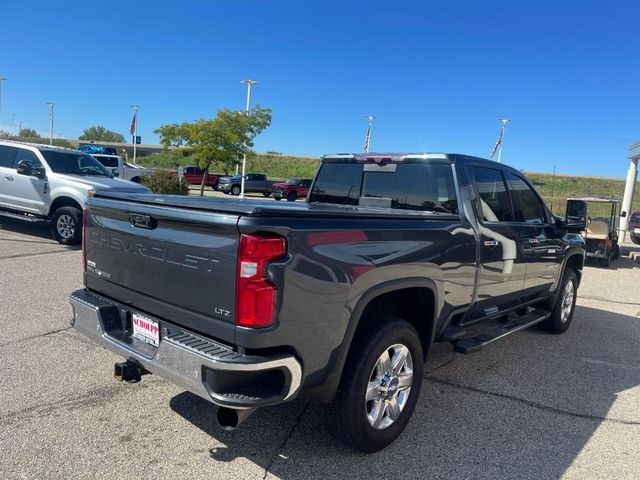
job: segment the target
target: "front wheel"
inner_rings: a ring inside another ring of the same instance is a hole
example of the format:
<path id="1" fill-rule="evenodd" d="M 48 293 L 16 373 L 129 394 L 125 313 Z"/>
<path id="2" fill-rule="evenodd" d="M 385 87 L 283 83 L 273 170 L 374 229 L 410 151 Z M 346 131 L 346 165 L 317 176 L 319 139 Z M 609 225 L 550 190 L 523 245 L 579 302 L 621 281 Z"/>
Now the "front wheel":
<path id="1" fill-rule="evenodd" d="M 235 195 L 236 196 L 240 195 L 241 191 L 241 187 L 236 185 L 231 188 L 231 194 Z"/>
<path id="2" fill-rule="evenodd" d="M 263 194 L 265 197 L 269 197 L 271 194 L 271 192 L 263 192 Z"/>
<path id="3" fill-rule="evenodd" d="M 292 191 L 287 194 L 287 201 L 293 202 L 291 201 L 296 201 L 297 197 L 297 193 Z"/>
<path id="4" fill-rule="evenodd" d="M 331 430 L 337 438 L 364 452 L 376 452 L 395 442 L 409 422 L 419 396 L 423 377 L 423 362 L 422 349 L 419 337 L 412 325 L 401 319 L 386 315 L 380 315 L 373 318 L 365 318 L 360 321 L 367 322 L 354 341 L 343 371 L 342 379 L 334 402 L 327 407 L 327 419 Z"/>
<path id="5" fill-rule="evenodd" d="M 55 240 L 64 245 L 75 245 L 81 243 L 82 237 L 82 210 L 74 207 L 61 207 L 55 211 L 51 219 L 52 232 Z"/>
<path id="6" fill-rule="evenodd" d="M 550 316 L 540 325 L 546 332 L 557 334 L 563 333 L 569 328 L 574 314 L 577 295 L 577 291 L 578 283 L 576 273 L 570 268 L 566 268 L 560 287 L 558 296 L 551 310 Z"/>
<path id="7" fill-rule="evenodd" d="M 640 236 L 631 235 L 630 237 L 632 242 L 635 244 L 636 244 L 640 245 Z"/>

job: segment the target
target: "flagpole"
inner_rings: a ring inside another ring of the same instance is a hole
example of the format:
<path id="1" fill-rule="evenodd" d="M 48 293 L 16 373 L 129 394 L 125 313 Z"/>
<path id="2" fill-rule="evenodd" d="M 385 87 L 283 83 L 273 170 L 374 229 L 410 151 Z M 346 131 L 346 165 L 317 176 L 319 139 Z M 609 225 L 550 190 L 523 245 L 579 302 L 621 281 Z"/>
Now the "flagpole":
<path id="1" fill-rule="evenodd" d="M 133 134 L 133 162 L 134 166 L 136 164 L 137 144 L 137 114 L 139 107 L 138 105 L 131 105 L 130 107 L 134 109 L 134 120 L 133 125 L 134 129 Z"/>
<path id="2" fill-rule="evenodd" d="M 367 118 L 369 123 L 368 124 L 367 135 L 366 133 L 365 140 L 364 149 L 365 153 L 368 153 L 369 151 L 371 135 L 373 121 L 375 120 L 376 116 L 374 115 L 366 115 L 365 118 Z"/>
<path id="3" fill-rule="evenodd" d="M 506 129 L 506 124 L 512 121 L 508 118 L 502 118 L 498 120 L 502 123 L 500 136 L 501 140 L 499 147 L 498 155 L 498 159 L 497 162 L 501 164 L 501 158 L 504 141 L 504 136 Z"/>

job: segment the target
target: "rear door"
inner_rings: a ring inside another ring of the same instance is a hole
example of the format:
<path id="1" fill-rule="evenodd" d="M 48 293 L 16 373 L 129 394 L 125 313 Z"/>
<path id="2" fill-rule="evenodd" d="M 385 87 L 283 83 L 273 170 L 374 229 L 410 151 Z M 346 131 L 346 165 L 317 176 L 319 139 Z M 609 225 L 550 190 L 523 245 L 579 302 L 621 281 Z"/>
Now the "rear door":
<path id="1" fill-rule="evenodd" d="M 513 227 L 519 238 L 519 242 L 522 246 L 522 252 L 523 260 L 526 264 L 525 289 L 527 295 L 536 296 L 549 289 L 555 281 L 559 274 L 563 256 L 564 246 L 563 237 L 559 235 L 551 216 L 541 199 L 526 179 L 520 174 L 510 171 L 507 174 L 510 194 L 514 208 L 515 223 Z"/>
<path id="2" fill-rule="evenodd" d="M 517 305 L 524 285 L 526 269 L 522 256 L 523 239 L 518 235 L 518 229 L 514 227 L 514 215 L 503 169 L 497 166 L 493 168 L 471 164 L 470 168 L 476 191 L 476 208 L 478 213 L 480 240 L 480 269 L 478 273 L 478 284 L 476 302 L 471 316 L 475 318 L 490 315 Z"/>
<path id="3" fill-rule="evenodd" d="M 21 148 L 15 148 L 12 165 L 4 168 L 4 175 L 2 198 L 4 204 L 25 212 L 44 215 L 48 213 L 48 209 L 49 187 L 47 178 L 38 178 L 33 175 L 25 175 L 17 173 L 17 166 L 22 160 L 31 163 L 33 170 L 43 167 L 42 162 L 32 150 Z"/>

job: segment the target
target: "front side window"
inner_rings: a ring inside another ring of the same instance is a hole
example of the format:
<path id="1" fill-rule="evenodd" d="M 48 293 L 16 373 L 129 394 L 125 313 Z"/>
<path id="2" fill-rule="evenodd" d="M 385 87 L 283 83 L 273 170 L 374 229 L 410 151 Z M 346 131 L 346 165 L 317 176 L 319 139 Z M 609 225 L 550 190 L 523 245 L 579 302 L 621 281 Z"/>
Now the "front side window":
<path id="1" fill-rule="evenodd" d="M 486 222 L 509 222 L 513 221 L 513 216 L 504 178 L 501 171 L 492 168 L 480 167 L 475 166 L 471 168 L 475 179 L 476 186 L 479 196 L 479 207 L 481 219 Z"/>
<path id="2" fill-rule="evenodd" d="M 16 154 L 13 168 L 17 168 L 21 161 L 28 161 L 31 165 L 33 169 L 40 168 L 42 167 L 41 163 L 35 153 L 29 150 L 22 149 L 18 148 Z"/>
<path id="3" fill-rule="evenodd" d="M 93 157 L 96 158 L 103 166 L 111 168 L 115 168 L 118 167 L 118 157 L 98 156 Z"/>
<path id="4" fill-rule="evenodd" d="M 546 223 L 546 216 L 544 206 L 534 191 L 523 178 L 510 172 L 509 174 L 509 186 L 514 209 L 515 221 L 533 224 L 542 224 Z"/>

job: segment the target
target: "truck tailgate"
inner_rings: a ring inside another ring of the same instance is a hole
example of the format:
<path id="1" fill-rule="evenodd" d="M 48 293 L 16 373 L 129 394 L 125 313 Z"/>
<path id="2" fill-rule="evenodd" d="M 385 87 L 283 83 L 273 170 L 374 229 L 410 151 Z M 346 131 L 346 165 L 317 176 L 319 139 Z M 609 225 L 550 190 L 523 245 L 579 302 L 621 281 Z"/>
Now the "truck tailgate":
<path id="1" fill-rule="evenodd" d="M 237 225 L 239 214 L 230 212 L 205 212 L 174 207 L 150 205 L 110 199 L 94 198 L 87 202 L 85 243 L 87 268 L 86 273 L 86 287 L 154 316 L 227 341 L 232 341 L 234 324 L 236 263 L 239 236 Z"/>

